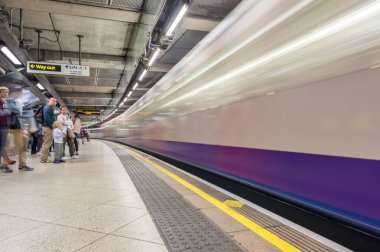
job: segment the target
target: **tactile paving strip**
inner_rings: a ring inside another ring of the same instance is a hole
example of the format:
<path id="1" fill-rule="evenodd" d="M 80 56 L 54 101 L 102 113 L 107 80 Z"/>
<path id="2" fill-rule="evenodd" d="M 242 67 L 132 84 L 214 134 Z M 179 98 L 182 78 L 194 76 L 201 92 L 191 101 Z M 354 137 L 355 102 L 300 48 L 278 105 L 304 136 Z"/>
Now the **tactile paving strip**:
<path id="1" fill-rule="evenodd" d="M 168 247 L 172 251 L 196 252 L 211 251 L 245 251 L 215 224 L 187 201 L 178 193 L 133 157 L 124 150 L 112 144 L 107 143 L 115 152 L 121 161 L 143 200 L 155 220 L 156 224 L 162 235 Z"/>
<path id="2" fill-rule="evenodd" d="M 239 208 L 234 208 L 234 210 L 247 217 L 255 222 L 264 228 L 266 228 L 271 232 L 296 247 L 303 251 L 324 252 L 331 252 L 335 251 L 335 250 L 309 237 L 305 234 L 301 233 L 294 229 L 289 227 L 257 210 L 245 205 Z M 154 160 L 162 165 L 171 172 L 184 179 L 199 188 L 200 188 L 208 194 L 212 196 L 222 202 L 226 200 L 235 200 L 227 195 L 222 193 L 211 187 L 202 183 L 201 182 L 174 169 L 158 160 Z"/>

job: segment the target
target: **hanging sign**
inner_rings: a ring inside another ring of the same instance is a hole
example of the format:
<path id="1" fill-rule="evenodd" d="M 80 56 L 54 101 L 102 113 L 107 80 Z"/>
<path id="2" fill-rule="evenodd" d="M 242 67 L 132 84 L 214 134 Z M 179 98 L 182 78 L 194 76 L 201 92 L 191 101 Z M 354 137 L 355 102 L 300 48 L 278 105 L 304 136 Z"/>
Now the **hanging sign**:
<path id="1" fill-rule="evenodd" d="M 78 65 L 62 64 L 39 62 L 28 61 L 27 64 L 27 72 L 30 73 L 52 74 L 59 75 L 80 76 L 87 77 L 85 76 L 90 76 L 90 67 L 88 66 Z"/>

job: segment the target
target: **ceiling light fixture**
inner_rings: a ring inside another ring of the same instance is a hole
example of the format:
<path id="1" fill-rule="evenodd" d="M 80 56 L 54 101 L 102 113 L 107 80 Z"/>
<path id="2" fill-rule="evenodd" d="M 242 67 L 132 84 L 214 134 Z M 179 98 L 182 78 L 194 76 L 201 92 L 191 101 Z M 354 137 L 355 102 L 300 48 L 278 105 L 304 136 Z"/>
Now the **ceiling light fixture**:
<path id="1" fill-rule="evenodd" d="M 38 83 L 35 85 L 41 90 L 45 90 L 45 89 L 42 84 Z"/>
<path id="2" fill-rule="evenodd" d="M 134 91 L 138 86 L 138 82 L 136 82 L 133 88 Z"/>
<path id="3" fill-rule="evenodd" d="M 157 49 L 154 53 L 148 64 L 148 66 L 151 66 L 154 62 L 159 54 L 160 50 L 161 49 Z"/>
<path id="4" fill-rule="evenodd" d="M 139 78 L 139 81 L 142 81 L 143 77 L 146 75 L 147 71 L 146 69 L 145 69 Z"/>
<path id="5" fill-rule="evenodd" d="M 3 45 L 0 48 L 1 52 L 15 65 L 22 65 L 22 62 L 15 56 L 13 52 L 11 52 L 7 46 Z"/>
<path id="6" fill-rule="evenodd" d="M 133 91 L 130 91 L 127 96 L 128 99 L 131 95 Z"/>
<path id="7" fill-rule="evenodd" d="M 266 95 L 271 95 L 275 93 L 276 92 L 268 92 L 270 93 L 266 93 Z"/>
<path id="8" fill-rule="evenodd" d="M 126 97 L 123 102 L 125 103 L 128 99 L 128 97 Z"/>
<path id="9" fill-rule="evenodd" d="M 188 6 L 186 3 L 182 8 L 178 15 L 177 16 L 174 21 L 171 25 L 166 34 L 166 36 L 168 36 L 172 34 L 174 30 L 177 26 L 186 12 L 188 8 Z"/>
<path id="10" fill-rule="evenodd" d="M 378 65 L 370 67 L 371 69 L 378 68 L 380 67 L 380 65 Z"/>

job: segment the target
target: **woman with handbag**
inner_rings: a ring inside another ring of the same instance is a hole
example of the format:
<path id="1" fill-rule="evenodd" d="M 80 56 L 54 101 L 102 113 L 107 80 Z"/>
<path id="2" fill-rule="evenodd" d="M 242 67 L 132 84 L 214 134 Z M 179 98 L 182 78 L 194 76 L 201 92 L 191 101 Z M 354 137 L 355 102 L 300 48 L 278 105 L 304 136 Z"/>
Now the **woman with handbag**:
<path id="1" fill-rule="evenodd" d="M 65 147 L 66 143 L 68 144 L 69 148 L 70 157 L 77 160 L 78 156 L 73 152 L 75 151 L 74 146 L 74 140 L 75 136 L 73 132 L 73 123 L 69 116 L 67 115 L 68 111 L 67 107 L 63 106 L 61 106 L 60 110 L 60 114 L 58 115 L 57 120 L 61 122 L 62 126 L 62 129 L 64 133 L 63 138 L 63 156 L 62 154 L 63 159 L 68 159 L 66 158 L 65 157 Z"/>

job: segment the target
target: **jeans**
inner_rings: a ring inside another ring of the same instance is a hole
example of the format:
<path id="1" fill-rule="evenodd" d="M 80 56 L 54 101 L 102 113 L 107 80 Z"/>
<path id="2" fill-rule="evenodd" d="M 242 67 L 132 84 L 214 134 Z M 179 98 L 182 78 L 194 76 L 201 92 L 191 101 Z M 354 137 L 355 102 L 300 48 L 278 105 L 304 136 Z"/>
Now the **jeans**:
<path id="1" fill-rule="evenodd" d="M 73 133 L 75 134 L 74 143 L 75 147 L 75 151 L 78 152 L 79 151 L 78 140 L 77 139 L 79 138 L 79 134 L 77 133 Z"/>
<path id="2" fill-rule="evenodd" d="M 2 156 L 3 157 L 4 153 L 5 155 L 6 153 L 5 149 L 7 144 L 7 140 L 8 132 L 9 132 L 8 128 L 0 128 L 0 161 Z M 4 160 L 4 162 L 0 164 L 0 168 L 7 167 L 7 163 L 5 162 L 8 160 Z"/>
<path id="3" fill-rule="evenodd" d="M 62 159 L 63 151 L 63 143 L 56 143 L 55 141 L 54 146 L 54 160 L 57 161 Z"/>
<path id="4" fill-rule="evenodd" d="M 34 154 L 38 152 L 38 143 L 39 145 L 38 140 L 39 140 L 38 138 L 38 134 L 36 133 L 32 134 L 31 135 L 32 142 L 31 153 Z"/>

